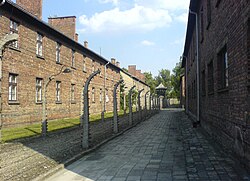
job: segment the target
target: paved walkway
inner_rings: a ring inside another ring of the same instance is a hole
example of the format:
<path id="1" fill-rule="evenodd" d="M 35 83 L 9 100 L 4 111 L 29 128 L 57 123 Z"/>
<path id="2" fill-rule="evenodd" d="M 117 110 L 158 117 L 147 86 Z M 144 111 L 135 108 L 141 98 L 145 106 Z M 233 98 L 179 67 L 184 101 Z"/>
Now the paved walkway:
<path id="1" fill-rule="evenodd" d="M 192 128 L 191 122 L 181 110 L 170 110 L 163 111 L 159 114 L 144 122 L 117 138 L 109 142 L 94 152 L 82 158 L 47 180 L 59 181 L 64 180 L 87 180 L 106 181 L 110 180 L 117 181 L 122 181 L 126 180 L 133 181 L 137 180 L 146 181 L 163 181 L 174 180 L 178 181 L 185 180 L 199 180 L 203 181 L 210 180 L 250 180 L 249 174 L 242 168 L 231 158 L 227 154 L 212 146 L 211 141 L 205 138 L 201 132 L 200 128 L 196 129 Z"/>

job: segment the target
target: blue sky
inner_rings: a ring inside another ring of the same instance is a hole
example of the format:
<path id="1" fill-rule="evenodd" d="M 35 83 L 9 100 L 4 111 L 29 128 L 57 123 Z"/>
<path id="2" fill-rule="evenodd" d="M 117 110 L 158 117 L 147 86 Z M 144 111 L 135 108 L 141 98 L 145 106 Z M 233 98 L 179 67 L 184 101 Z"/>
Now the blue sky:
<path id="1" fill-rule="evenodd" d="M 62 16 L 75 15 L 77 18 L 77 32 L 79 35 L 79 42 L 83 43 L 86 39 L 89 43 L 89 48 L 97 53 L 101 51 L 101 55 L 107 59 L 116 58 L 121 64 L 121 66 L 127 68 L 128 65 L 137 65 L 137 69 L 144 71 L 151 72 L 155 76 L 161 68 L 172 70 L 182 54 L 185 34 L 186 30 L 187 14 L 189 0 L 76 0 L 72 1 L 66 0 L 43 0 L 43 20 L 47 22 L 48 16 Z"/>

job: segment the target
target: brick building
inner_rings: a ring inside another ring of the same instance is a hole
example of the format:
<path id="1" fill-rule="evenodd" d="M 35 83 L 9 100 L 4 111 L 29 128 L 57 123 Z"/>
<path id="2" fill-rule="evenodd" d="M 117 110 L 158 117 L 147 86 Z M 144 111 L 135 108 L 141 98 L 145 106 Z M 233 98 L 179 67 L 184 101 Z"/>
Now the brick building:
<path id="1" fill-rule="evenodd" d="M 49 120 L 54 119 L 70 117 L 76 117 L 82 114 L 83 102 L 82 91 L 86 80 L 94 70 L 101 69 L 101 74 L 95 77 L 91 83 L 89 88 L 90 106 L 90 113 L 100 113 L 103 109 L 105 99 L 106 111 L 113 111 L 113 90 L 114 84 L 120 80 L 120 71 L 119 64 L 113 64 L 89 49 L 84 41 L 84 46 L 78 42 L 78 36 L 75 29 L 75 16 L 49 18 L 49 24 L 41 20 L 42 14 L 42 0 L 17 0 L 17 4 L 7 0 L 1 4 L 0 9 L 1 14 L 0 19 L 0 42 L 6 34 L 15 33 L 19 35 L 18 41 L 12 43 L 5 48 L 2 59 L 2 77 L 1 81 L 2 85 L 0 88 L 2 93 L 1 105 L 1 115 L 3 126 L 11 126 L 15 124 L 29 123 L 41 121 L 42 117 L 42 99 L 45 89 L 45 84 L 49 82 L 47 89 L 47 111 Z M 69 68 L 71 72 L 66 74 L 62 73 L 65 68 Z M 104 89 L 104 77 L 106 77 L 106 84 Z M 55 75 L 53 80 L 49 81 L 52 75 Z M 107 68 L 105 75 L 105 64 Z M 118 103 L 120 102 L 118 95 Z"/>
<path id="2" fill-rule="evenodd" d="M 141 70 L 137 70 L 136 67 L 136 65 L 129 65 L 128 68 L 128 72 L 132 75 L 143 81 L 145 81 L 145 77 L 143 73 L 142 74 Z"/>
<path id="3" fill-rule="evenodd" d="M 207 131 L 211 135 L 222 144 L 246 160 L 249 167 L 250 153 L 250 94 L 250 1 L 218 0 L 190 0 L 190 9 L 182 64 L 185 68 L 186 86 L 186 110 L 194 119 L 198 120 Z"/>

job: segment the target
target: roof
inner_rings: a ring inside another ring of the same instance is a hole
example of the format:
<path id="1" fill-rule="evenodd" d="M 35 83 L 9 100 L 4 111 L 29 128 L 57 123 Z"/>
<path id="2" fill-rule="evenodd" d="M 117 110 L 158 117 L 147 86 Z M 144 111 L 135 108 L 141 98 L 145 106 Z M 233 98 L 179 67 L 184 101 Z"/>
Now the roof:
<path id="1" fill-rule="evenodd" d="M 0 6 L 0 8 L 1 12 L 5 12 L 6 14 L 10 14 L 11 11 L 11 16 L 14 16 L 18 18 L 21 17 L 20 21 L 21 20 L 25 20 L 25 24 L 26 23 L 34 27 L 35 26 L 42 33 L 52 36 L 53 36 L 54 39 L 57 39 L 63 42 L 64 42 L 64 44 L 72 47 L 72 46 L 76 49 L 80 51 L 84 54 L 87 55 L 96 60 L 104 63 L 105 64 L 109 62 L 108 60 L 87 48 L 83 46 L 83 45 L 77 42 L 73 39 L 67 36 L 58 30 L 54 28 L 47 23 L 41 20 L 20 6 L 13 2 L 9 0 L 6 0 L 4 4 Z M 120 68 L 113 64 L 109 64 L 110 67 L 119 71 L 121 70 Z M 71 16 L 69 17 L 73 17 L 75 16 Z"/>
<path id="2" fill-rule="evenodd" d="M 161 83 L 158 87 L 154 88 L 157 89 L 168 89 Z"/>
<path id="3" fill-rule="evenodd" d="M 98 60 L 106 64 L 109 62 L 108 66 L 112 67 L 112 68 L 125 73 L 134 79 L 145 85 L 149 87 L 146 83 L 134 76 L 130 74 L 114 64 L 113 64 L 100 55 L 89 49 L 85 47 L 81 44 L 72 39 L 53 27 L 47 23 L 41 20 L 20 6 L 13 2 L 9 0 L 6 0 L 4 4 L 0 6 L 0 10 L 7 13 L 11 12 L 11 15 L 13 15 L 17 17 L 22 17 L 23 20 L 28 23 L 36 26 L 37 27 L 42 31 L 49 35 L 54 35 L 52 36 L 56 39 L 63 40 L 63 42 L 69 46 L 73 45 L 75 49 L 77 49 L 83 53 L 83 54 L 87 55 L 96 60 Z M 64 16 L 67 17 L 76 17 L 74 16 Z M 57 18 L 61 18 L 63 17 L 59 17 Z"/>
<path id="4" fill-rule="evenodd" d="M 186 36 L 184 48 L 182 63 L 182 67 L 184 67 L 185 66 L 186 58 L 188 54 L 189 48 L 191 42 L 194 29 L 195 25 L 195 16 L 190 13 L 189 12 L 188 19 L 187 28 L 186 32 Z M 190 0 L 190 3 L 189 10 L 196 12 L 197 12 L 198 4 L 199 1 L 197 0 Z"/>

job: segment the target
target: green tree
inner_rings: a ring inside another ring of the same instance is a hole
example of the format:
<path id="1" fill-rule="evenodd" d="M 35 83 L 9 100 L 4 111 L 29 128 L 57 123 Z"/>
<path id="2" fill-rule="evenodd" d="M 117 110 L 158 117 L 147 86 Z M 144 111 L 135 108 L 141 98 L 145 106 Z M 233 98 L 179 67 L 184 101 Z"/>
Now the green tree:
<path id="1" fill-rule="evenodd" d="M 173 74 L 171 76 L 171 80 L 172 88 L 173 88 L 171 92 L 171 97 L 174 98 L 180 99 L 180 78 L 182 74 L 183 76 L 184 71 L 182 67 L 181 66 L 181 62 L 182 61 L 178 62 L 173 70 L 172 69 Z"/>
<path id="2" fill-rule="evenodd" d="M 159 72 L 158 76 L 155 77 L 156 84 L 157 86 L 161 84 L 161 82 L 164 86 L 165 87 L 167 88 L 166 93 L 166 95 L 168 98 L 172 89 L 171 78 L 171 74 L 169 70 L 165 69 L 161 69 Z"/>
<path id="3" fill-rule="evenodd" d="M 153 93 L 155 92 L 156 82 L 151 72 L 144 72 L 145 78 L 145 83 L 149 85 L 150 87 L 150 92 Z"/>

